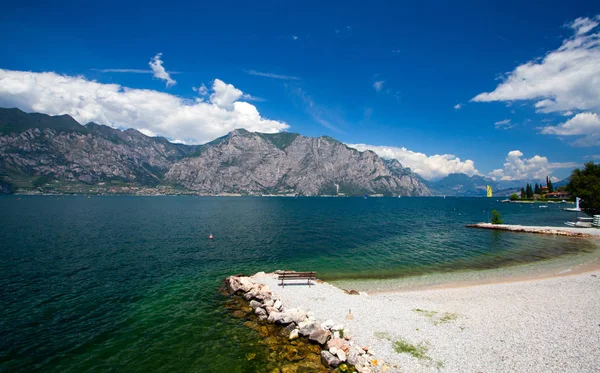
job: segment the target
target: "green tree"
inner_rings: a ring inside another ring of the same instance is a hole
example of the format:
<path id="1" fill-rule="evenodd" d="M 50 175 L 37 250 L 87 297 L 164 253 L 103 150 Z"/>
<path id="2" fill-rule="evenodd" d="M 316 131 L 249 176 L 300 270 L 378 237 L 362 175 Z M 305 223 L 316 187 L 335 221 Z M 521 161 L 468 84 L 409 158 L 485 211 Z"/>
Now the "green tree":
<path id="1" fill-rule="evenodd" d="M 492 210 L 492 218 L 491 223 L 494 224 L 502 224 L 503 222 L 503 221 L 500 214 L 496 209 Z"/>
<path id="2" fill-rule="evenodd" d="M 526 197 L 525 189 L 523 187 L 521 188 L 520 197 L 521 199 L 525 199 Z"/>
<path id="3" fill-rule="evenodd" d="M 585 163 L 585 167 L 582 171 L 578 168 L 572 171 L 569 184 L 567 185 L 566 190 L 574 197 L 579 197 L 582 199 L 580 205 L 581 209 L 588 215 L 600 215 L 600 164 L 594 164 L 593 162 Z"/>
<path id="4" fill-rule="evenodd" d="M 510 199 L 511 201 L 515 201 L 519 199 L 519 195 L 515 193 L 514 193 L 510 195 Z"/>
<path id="5" fill-rule="evenodd" d="M 534 194 L 540 194 L 541 190 L 540 192 L 540 185 L 539 187 L 538 183 L 536 183 L 534 189 Z"/>
<path id="6" fill-rule="evenodd" d="M 554 189 L 552 183 L 550 179 L 549 178 L 547 183 L 548 191 L 550 193 L 554 192 Z"/>
<path id="7" fill-rule="evenodd" d="M 531 184 L 527 184 L 526 189 L 526 197 L 528 198 L 532 198 L 534 193 L 532 188 Z"/>

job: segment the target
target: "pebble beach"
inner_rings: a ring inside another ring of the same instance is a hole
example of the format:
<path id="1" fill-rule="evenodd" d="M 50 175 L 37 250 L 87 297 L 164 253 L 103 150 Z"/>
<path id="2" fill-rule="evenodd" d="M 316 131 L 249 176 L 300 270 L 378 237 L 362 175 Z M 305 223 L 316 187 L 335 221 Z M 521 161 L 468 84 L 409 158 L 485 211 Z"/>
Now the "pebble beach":
<path id="1" fill-rule="evenodd" d="M 380 293 L 345 291 L 331 284 L 320 281 L 313 286 L 301 285 L 279 286 L 276 274 L 261 274 L 252 277 L 255 282 L 269 286 L 286 307 L 302 309 L 313 314 L 317 321 L 343 324 L 345 334 L 350 335 L 354 344 L 364 347 L 374 356 L 376 371 L 406 372 L 600 372 L 600 268 L 582 273 L 518 281 L 412 291 L 388 291 Z"/>

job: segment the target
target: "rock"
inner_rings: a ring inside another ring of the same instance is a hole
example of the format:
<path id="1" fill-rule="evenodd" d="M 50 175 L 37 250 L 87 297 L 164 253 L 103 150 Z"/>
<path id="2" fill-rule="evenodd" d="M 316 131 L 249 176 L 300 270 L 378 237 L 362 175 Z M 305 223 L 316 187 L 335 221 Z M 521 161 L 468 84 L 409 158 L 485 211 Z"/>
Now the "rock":
<path id="1" fill-rule="evenodd" d="M 321 324 L 321 327 L 326 330 L 330 330 L 334 325 L 334 322 L 331 320 L 327 320 Z"/>
<path id="2" fill-rule="evenodd" d="M 330 329 L 333 331 L 340 331 L 344 329 L 344 325 L 342 324 L 338 324 L 334 326 Z"/>
<path id="3" fill-rule="evenodd" d="M 329 352 L 327 351 L 321 351 L 321 360 L 323 364 L 329 367 L 334 368 L 335 368 L 340 365 L 341 361 L 335 356 Z"/>
<path id="4" fill-rule="evenodd" d="M 274 323 L 287 324 L 294 323 L 298 324 L 306 319 L 305 313 L 301 310 L 295 308 L 289 309 L 282 312 L 273 311 L 269 315 L 269 321 Z"/>
<path id="5" fill-rule="evenodd" d="M 244 312 L 239 310 L 236 310 L 232 312 L 232 315 L 233 317 L 241 319 L 245 317 L 245 313 Z"/>
<path id="6" fill-rule="evenodd" d="M 284 313 L 283 323 L 290 323 L 292 322 L 298 324 L 301 322 L 306 320 L 306 317 L 305 312 L 299 309 L 294 308 L 292 309 L 288 309 L 282 312 Z"/>
<path id="7" fill-rule="evenodd" d="M 334 331 L 333 334 L 333 338 L 340 338 L 340 332 L 338 331 Z"/>
<path id="8" fill-rule="evenodd" d="M 277 309 L 281 309 L 282 305 L 282 301 L 278 299 L 274 302 L 274 306 L 273 307 Z"/>
<path id="9" fill-rule="evenodd" d="M 254 313 L 258 316 L 265 316 L 266 318 L 267 314 L 266 311 L 262 308 L 259 307 L 254 310 Z"/>
<path id="10" fill-rule="evenodd" d="M 266 315 L 258 315 L 258 319 L 261 321 L 267 320 L 268 316 Z"/>
<path id="11" fill-rule="evenodd" d="M 317 343 L 322 345 L 326 343 L 329 338 L 330 338 L 331 334 L 329 331 L 323 329 L 319 329 L 309 335 L 309 340 Z"/>
<path id="12" fill-rule="evenodd" d="M 320 329 L 319 325 L 317 323 L 309 321 L 305 321 L 298 324 L 299 328 L 299 334 L 303 336 L 308 336 L 313 333 Z"/>
<path id="13" fill-rule="evenodd" d="M 261 307 L 263 305 L 259 302 L 254 300 L 251 300 L 249 304 L 252 309 L 256 309 Z"/>
<path id="14" fill-rule="evenodd" d="M 273 311 L 269 313 L 268 320 L 269 322 L 274 323 L 278 322 L 280 320 L 285 316 L 282 312 Z"/>
<path id="15" fill-rule="evenodd" d="M 340 361 L 344 362 L 347 359 L 346 356 L 345 352 L 341 349 L 337 349 L 337 350 L 336 354 Z"/>
<path id="16" fill-rule="evenodd" d="M 279 310 L 273 307 L 267 306 L 266 305 L 265 309 L 269 315 L 270 314 L 273 312 L 279 312 Z"/>
<path id="17" fill-rule="evenodd" d="M 337 350 L 339 350 L 335 347 L 331 347 L 330 349 L 329 347 L 329 352 L 334 355 L 338 354 L 337 353 Z"/>
<path id="18" fill-rule="evenodd" d="M 336 348 L 341 349 L 344 344 L 344 340 L 343 340 L 339 338 L 332 338 L 327 342 L 327 346 L 329 349 L 334 348 Z"/>
<path id="19" fill-rule="evenodd" d="M 299 330 L 297 329 L 295 329 L 291 331 L 289 335 L 289 339 L 292 340 L 299 338 Z"/>
<path id="20" fill-rule="evenodd" d="M 264 305 L 266 307 L 273 307 L 274 304 L 274 300 L 272 299 L 267 299 L 269 300 L 265 300 Z"/>
<path id="21" fill-rule="evenodd" d="M 296 329 L 296 325 L 292 323 L 281 329 L 280 334 L 281 336 L 285 337 L 289 337 L 290 333 L 294 330 Z"/>

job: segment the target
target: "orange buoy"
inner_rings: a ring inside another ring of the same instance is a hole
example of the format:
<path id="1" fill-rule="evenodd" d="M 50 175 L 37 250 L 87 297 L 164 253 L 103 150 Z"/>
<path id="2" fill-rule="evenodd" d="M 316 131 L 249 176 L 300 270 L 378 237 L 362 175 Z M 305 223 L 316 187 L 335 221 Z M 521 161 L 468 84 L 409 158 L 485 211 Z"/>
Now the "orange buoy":
<path id="1" fill-rule="evenodd" d="M 209 236 L 209 239 L 213 239 L 213 235 L 211 233 Z"/>

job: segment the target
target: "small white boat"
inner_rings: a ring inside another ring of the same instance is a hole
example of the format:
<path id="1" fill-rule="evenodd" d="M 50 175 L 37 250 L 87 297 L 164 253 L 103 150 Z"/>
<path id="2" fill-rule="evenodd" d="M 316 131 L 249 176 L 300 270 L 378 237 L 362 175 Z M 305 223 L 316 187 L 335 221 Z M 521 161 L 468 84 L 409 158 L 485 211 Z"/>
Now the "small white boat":
<path id="1" fill-rule="evenodd" d="M 593 225 L 593 218 L 583 217 L 579 217 L 576 222 L 565 222 L 564 224 L 571 227 L 582 228 L 591 228 Z"/>
<path id="2" fill-rule="evenodd" d="M 578 197 L 576 197 L 576 204 L 575 208 L 565 208 L 561 209 L 564 211 L 579 212 L 581 212 L 582 211 L 579 205 L 580 200 L 582 200 Z"/>
<path id="3" fill-rule="evenodd" d="M 548 206 L 546 205 L 542 205 L 537 207 L 541 208 L 548 208 Z"/>

